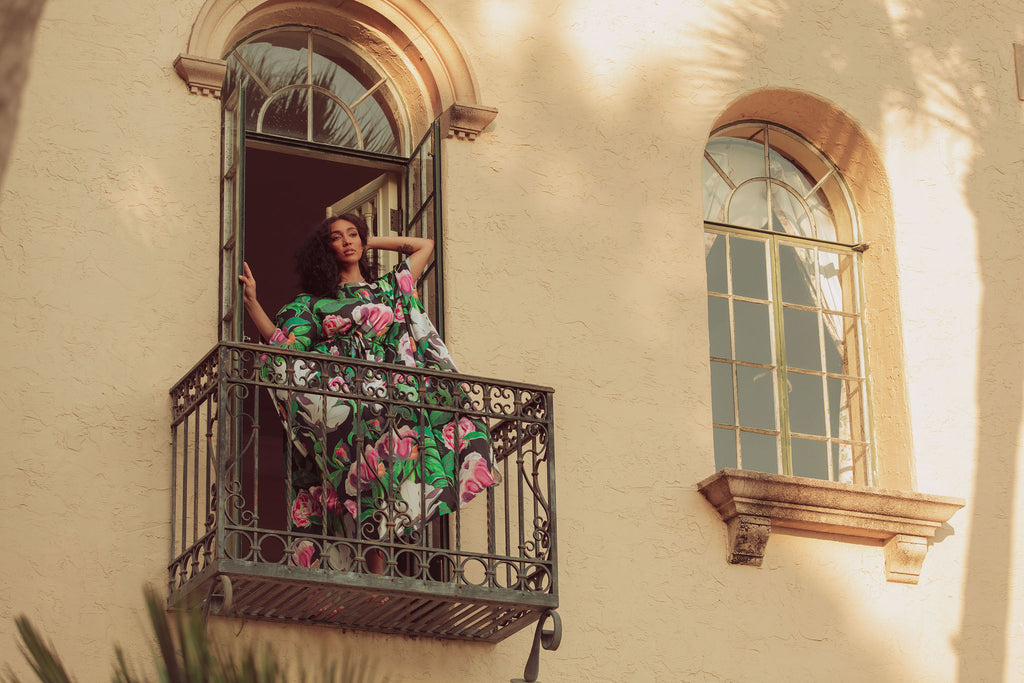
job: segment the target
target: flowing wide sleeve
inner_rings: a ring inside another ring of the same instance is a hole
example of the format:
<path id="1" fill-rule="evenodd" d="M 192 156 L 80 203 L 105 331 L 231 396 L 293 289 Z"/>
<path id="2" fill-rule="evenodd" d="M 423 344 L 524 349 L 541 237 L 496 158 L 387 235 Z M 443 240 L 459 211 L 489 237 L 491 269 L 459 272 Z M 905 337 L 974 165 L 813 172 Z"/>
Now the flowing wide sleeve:
<path id="1" fill-rule="evenodd" d="M 307 351 L 318 341 L 320 326 L 313 311 L 312 298 L 308 295 L 303 294 L 290 303 L 284 306 L 278 313 L 275 319 L 276 328 L 268 343 L 273 346 L 295 351 Z"/>
<path id="2" fill-rule="evenodd" d="M 396 345 L 398 350 L 397 362 L 412 366 L 438 370 L 457 372 L 448 350 L 425 310 L 417 294 L 415 279 L 412 274 L 407 260 L 403 260 L 397 267 L 385 276 L 388 281 L 386 287 L 391 290 L 394 299 L 393 304 L 397 324 L 393 328 L 392 343 Z"/>

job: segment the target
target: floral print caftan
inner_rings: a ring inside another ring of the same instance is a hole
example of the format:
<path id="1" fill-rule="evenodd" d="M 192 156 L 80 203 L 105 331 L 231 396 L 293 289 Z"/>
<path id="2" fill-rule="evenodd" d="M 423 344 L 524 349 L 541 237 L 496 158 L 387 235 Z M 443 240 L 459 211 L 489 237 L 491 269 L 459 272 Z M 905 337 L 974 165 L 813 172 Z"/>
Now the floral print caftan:
<path id="1" fill-rule="evenodd" d="M 436 516 L 447 514 L 499 481 L 484 423 L 459 412 L 466 398 L 455 383 L 437 382 L 435 378 L 393 375 L 394 387 L 388 390 L 383 374 L 372 372 L 356 381 L 356 372 L 339 364 L 332 373 L 330 362 L 316 368 L 303 361 L 280 357 L 264 366 L 266 378 L 283 378 L 290 363 L 296 384 L 325 386 L 337 394 L 322 395 L 293 389 L 271 391 L 292 443 L 290 518 L 295 529 L 321 528 L 328 535 L 350 536 L 357 525 L 363 538 L 401 538 Z M 456 371 L 447 350 L 420 303 L 407 260 L 372 283 L 342 284 L 333 299 L 301 295 L 280 310 L 270 344 L 279 348 L 435 370 Z M 371 399 L 386 393 L 410 401 L 427 396 L 419 406 L 389 406 Z"/>

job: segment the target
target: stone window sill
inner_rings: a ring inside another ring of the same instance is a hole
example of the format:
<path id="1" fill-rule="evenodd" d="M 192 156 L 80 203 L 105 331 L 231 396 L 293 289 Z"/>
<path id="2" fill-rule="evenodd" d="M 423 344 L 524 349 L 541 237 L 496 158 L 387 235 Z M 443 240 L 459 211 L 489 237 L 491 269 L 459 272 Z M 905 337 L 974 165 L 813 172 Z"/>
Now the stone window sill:
<path id="1" fill-rule="evenodd" d="M 732 469 L 724 469 L 698 483 L 698 489 L 728 526 L 728 563 L 761 566 L 770 532 L 775 529 L 795 529 L 815 532 L 838 539 L 853 537 L 875 540 L 884 547 L 886 579 L 893 582 L 917 584 L 930 539 L 965 503 L 963 499 L 910 492 L 870 488 L 858 485 Z"/>

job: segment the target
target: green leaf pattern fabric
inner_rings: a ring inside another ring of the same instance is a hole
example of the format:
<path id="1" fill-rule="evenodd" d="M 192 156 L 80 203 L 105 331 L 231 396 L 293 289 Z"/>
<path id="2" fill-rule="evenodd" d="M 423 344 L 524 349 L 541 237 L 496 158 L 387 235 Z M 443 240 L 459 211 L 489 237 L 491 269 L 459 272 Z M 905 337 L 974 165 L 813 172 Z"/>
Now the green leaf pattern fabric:
<path id="1" fill-rule="evenodd" d="M 384 391 L 384 375 L 361 376 L 361 392 L 354 399 L 355 371 L 350 367 L 333 377 L 321 378 L 321 370 L 300 359 L 278 357 L 264 365 L 264 376 L 282 378 L 291 362 L 295 383 L 318 382 L 336 393 L 324 395 L 292 390 L 270 391 L 292 444 L 290 519 L 295 528 L 351 537 L 358 525 L 362 538 L 404 537 L 438 515 L 447 514 L 499 482 L 485 423 L 459 411 L 466 398 L 454 384 L 424 377 L 396 376 L 393 391 L 408 401 L 424 401 L 431 407 L 386 405 L 372 400 L 374 390 Z M 372 283 L 342 284 L 334 298 L 318 298 L 303 294 L 281 309 L 270 344 L 283 349 L 456 372 L 446 347 L 420 304 L 407 260 Z"/>

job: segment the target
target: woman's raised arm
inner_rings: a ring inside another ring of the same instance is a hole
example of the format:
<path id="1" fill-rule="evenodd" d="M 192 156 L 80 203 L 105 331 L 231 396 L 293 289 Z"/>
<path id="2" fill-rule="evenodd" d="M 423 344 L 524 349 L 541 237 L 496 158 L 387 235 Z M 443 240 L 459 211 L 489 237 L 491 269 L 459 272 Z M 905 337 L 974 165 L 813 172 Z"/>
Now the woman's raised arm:
<path id="1" fill-rule="evenodd" d="M 411 273 L 415 279 L 419 279 L 430 260 L 434 247 L 434 241 L 428 238 L 410 237 L 395 237 L 369 236 L 366 248 L 396 251 L 407 255 Z"/>
<path id="2" fill-rule="evenodd" d="M 247 313 L 257 328 L 264 340 L 269 342 L 276 329 L 275 325 L 258 301 L 256 291 L 256 281 L 247 263 L 243 263 L 243 274 L 239 275 L 239 280 L 243 286 L 243 302 Z"/>

